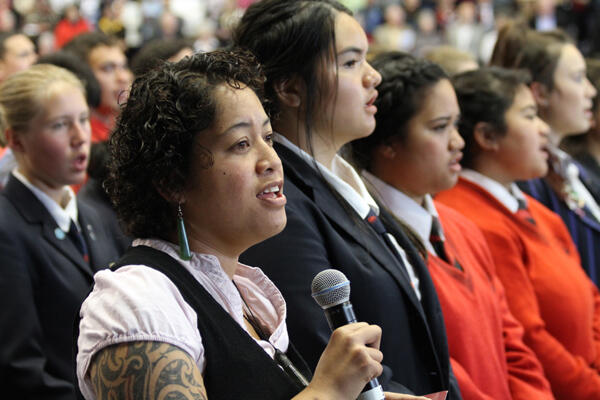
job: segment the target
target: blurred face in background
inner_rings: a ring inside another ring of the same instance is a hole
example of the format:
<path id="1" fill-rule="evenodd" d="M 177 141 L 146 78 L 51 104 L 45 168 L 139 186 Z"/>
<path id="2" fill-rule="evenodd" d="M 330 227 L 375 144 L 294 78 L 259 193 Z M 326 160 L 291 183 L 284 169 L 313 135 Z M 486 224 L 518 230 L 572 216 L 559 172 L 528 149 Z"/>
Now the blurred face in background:
<path id="1" fill-rule="evenodd" d="M 592 116 L 592 100 L 596 94 L 596 90 L 587 78 L 585 59 L 574 45 L 568 44 L 563 47 L 554 75 L 554 87 L 542 101 L 539 105 L 545 120 L 550 126 L 554 134 L 560 139 L 568 135 L 586 132 L 590 127 Z"/>
<path id="2" fill-rule="evenodd" d="M 15 34 L 4 41 L 4 55 L 0 61 L 0 82 L 15 73 L 30 67 L 37 60 L 37 56 L 33 42 L 26 36 L 22 34 Z"/>
<path id="3" fill-rule="evenodd" d="M 91 50 L 88 57 L 89 64 L 101 87 L 101 108 L 118 113 L 120 109 L 119 105 L 127 99 L 127 94 L 130 86 L 133 80 L 133 75 L 128 66 L 127 58 L 120 47 L 100 45 Z"/>

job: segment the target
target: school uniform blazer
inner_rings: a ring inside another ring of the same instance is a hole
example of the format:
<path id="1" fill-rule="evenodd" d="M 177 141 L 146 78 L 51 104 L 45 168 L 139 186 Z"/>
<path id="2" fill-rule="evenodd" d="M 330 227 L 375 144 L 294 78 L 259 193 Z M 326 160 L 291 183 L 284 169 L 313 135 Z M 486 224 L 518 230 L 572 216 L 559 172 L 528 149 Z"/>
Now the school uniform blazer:
<path id="1" fill-rule="evenodd" d="M 5 393 L 13 393 L 18 399 L 54 400 L 75 399 L 73 382 L 72 343 L 74 321 L 81 303 L 88 293 L 92 283 L 94 272 L 104 267 L 117 258 L 117 253 L 105 233 L 101 220 L 91 208 L 78 201 L 78 217 L 89 252 L 90 264 L 85 263 L 82 256 L 69 238 L 62 235 L 53 217 L 29 189 L 12 175 L 0 197 L 0 383 Z"/>
<path id="2" fill-rule="evenodd" d="M 571 236 L 577 247 L 581 260 L 581 264 L 584 269 L 592 281 L 600 288 L 600 225 L 591 214 L 584 209 L 581 213 L 576 212 L 570 209 L 566 203 L 557 195 L 545 179 L 539 178 L 518 183 L 518 186 L 525 192 L 559 215 L 567 227 Z M 587 174 L 586 170 L 577 164 L 580 171 L 580 178 L 582 182 L 594 196 L 597 202 L 600 204 L 600 198 L 594 195 L 600 188 L 595 188 Z"/>
<path id="3" fill-rule="evenodd" d="M 274 144 L 283 163 L 285 175 L 284 192 L 287 198 L 287 225 L 281 233 L 251 248 L 241 256 L 241 261 L 262 268 L 283 294 L 288 307 L 287 323 L 291 339 L 313 370 L 331 335 L 324 313 L 311 297 L 311 281 L 317 273 L 328 268 L 336 268 L 343 272 L 351 282 L 351 300 L 358 320 L 379 325 L 383 331 L 381 346 L 384 356 L 384 374 L 379 380 L 387 389 L 423 394 L 450 389 L 449 399 L 460 399 L 460 394 L 450 368 L 445 328 L 440 306 L 433 284 L 425 266 L 414 248 L 389 214 L 382 210 L 382 220 L 405 250 L 420 280 L 421 301 L 418 300 L 405 271 L 380 236 L 365 222 L 351 218 L 312 166 L 284 146 Z"/>

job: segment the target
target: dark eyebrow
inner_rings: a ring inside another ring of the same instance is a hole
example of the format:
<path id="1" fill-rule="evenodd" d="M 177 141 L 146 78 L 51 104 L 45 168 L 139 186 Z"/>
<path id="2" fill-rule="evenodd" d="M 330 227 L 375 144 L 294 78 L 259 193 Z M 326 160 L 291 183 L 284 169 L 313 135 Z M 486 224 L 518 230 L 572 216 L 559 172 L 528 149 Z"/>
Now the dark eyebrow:
<path id="1" fill-rule="evenodd" d="M 242 121 L 242 122 L 237 123 L 229 127 L 219 134 L 219 136 L 222 136 L 227 134 L 237 129 L 242 128 L 250 127 L 252 125 L 246 121 Z M 267 117 L 263 123 L 262 126 L 264 127 L 270 123 L 270 118 Z"/>
<path id="2" fill-rule="evenodd" d="M 537 113 L 538 109 L 536 105 L 529 105 L 524 107 L 523 106 L 520 110 L 521 112 L 525 112 L 531 110 Z"/>
<path id="3" fill-rule="evenodd" d="M 338 58 L 339 57 L 347 53 L 356 53 L 360 55 L 364 54 L 364 50 L 360 48 L 356 47 L 348 47 L 341 50 L 341 51 L 337 53 Z"/>
<path id="4" fill-rule="evenodd" d="M 453 118 L 450 116 L 444 116 L 440 117 L 430 120 L 429 123 L 445 122 L 450 120 Z"/>

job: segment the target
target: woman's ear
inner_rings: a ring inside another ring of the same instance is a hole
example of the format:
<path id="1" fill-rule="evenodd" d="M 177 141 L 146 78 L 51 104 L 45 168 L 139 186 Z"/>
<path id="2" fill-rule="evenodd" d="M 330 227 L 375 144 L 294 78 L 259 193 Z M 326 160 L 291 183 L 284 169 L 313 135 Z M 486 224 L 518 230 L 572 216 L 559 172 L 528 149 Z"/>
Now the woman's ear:
<path id="1" fill-rule="evenodd" d="M 297 77 L 283 79 L 275 83 L 274 88 L 280 104 L 284 105 L 288 107 L 297 108 L 302 104 L 302 99 L 304 91 L 304 85 L 301 79 Z"/>
<path id="2" fill-rule="evenodd" d="M 532 82 L 529 86 L 537 105 L 541 107 L 547 107 L 549 104 L 549 91 L 545 85 L 539 82 Z"/>
<path id="3" fill-rule="evenodd" d="M 489 123 L 485 122 L 479 122 L 474 126 L 473 136 L 475 141 L 481 149 L 489 151 L 493 151 L 498 150 L 499 146 L 498 140 L 498 136 L 493 128 Z"/>

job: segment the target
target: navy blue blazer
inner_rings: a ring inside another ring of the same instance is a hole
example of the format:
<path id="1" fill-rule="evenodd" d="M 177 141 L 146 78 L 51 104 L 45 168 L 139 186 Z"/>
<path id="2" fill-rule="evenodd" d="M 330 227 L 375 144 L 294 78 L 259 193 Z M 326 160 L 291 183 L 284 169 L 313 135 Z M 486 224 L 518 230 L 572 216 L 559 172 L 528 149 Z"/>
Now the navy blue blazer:
<path id="1" fill-rule="evenodd" d="M 283 232 L 251 248 L 241 256 L 242 262 L 262 268 L 283 294 L 288 307 L 287 323 L 291 339 L 313 370 L 331 334 L 322 310 L 311 297 L 311 281 L 320 270 L 332 267 L 340 270 L 351 280 L 351 300 L 359 320 L 379 325 L 383 331 L 381 349 L 384 355 L 384 374 L 380 379 L 385 389 L 409 393 L 424 394 L 450 389 L 449 400 L 460 399 L 460 394 L 450 368 L 445 328 L 441 310 L 435 290 L 425 265 L 405 235 L 384 209 L 381 218 L 406 252 L 420 280 L 421 302 L 417 298 L 405 272 L 382 238 L 365 221 L 353 221 L 312 166 L 288 149 L 276 143 L 276 149 L 283 162 L 285 176 L 284 191 L 287 198 L 287 224 Z"/>
<path id="2" fill-rule="evenodd" d="M 520 188 L 560 216 L 570 232 L 571 236 L 577 247 L 580 255 L 582 266 L 592 281 L 600 288 L 600 225 L 590 213 L 584 210 L 581 214 L 571 210 L 568 206 L 554 191 L 544 178 L 541 178 L 531 180 L 517 183 Z M 587 175 L 586 170 L 576 163 L 580 171 L 580 179 L 593 195 L 600 189 L 591 185 Z M 596 201 L 600 204 L 600 198 L 595 196 Z"/>
<path id="3" fill-rule="evenodd" d="M 81 303 L 90 290 L 94 273 L 118 258 L 118 253 L 107 236 L 102 221 L 92 208 L 78 200 L 78 219 L 89 251 L 90 263 L 86 263 L 74 243 L 60 232 L 56 222 L 43 205 L 28 188 L 12 175 L 0 197 L 0 385 L 5 393 L 13 393 L 18 399 L 55 400 L 75 399 L 72 353 L 73 324 Z"/>

